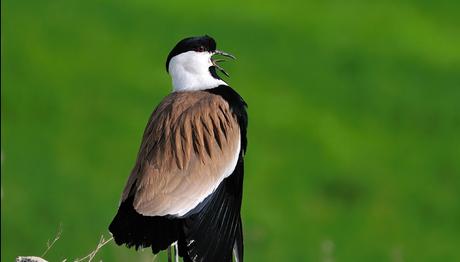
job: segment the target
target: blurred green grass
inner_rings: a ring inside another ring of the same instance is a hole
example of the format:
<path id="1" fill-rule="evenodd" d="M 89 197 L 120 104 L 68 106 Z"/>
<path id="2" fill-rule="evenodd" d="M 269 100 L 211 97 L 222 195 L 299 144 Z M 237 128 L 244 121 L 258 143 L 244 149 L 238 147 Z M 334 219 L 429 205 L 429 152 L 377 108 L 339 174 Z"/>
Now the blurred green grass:
<path id="1" fill-rule="evenodd" d="M 107 227 L 116 210 L 123 185 L 134 162 L 144 126 L 153 108 L 172 89 L 164 64 L 167 53 L 180 38 L 207 33 L 217 39 L 219 48 L 235 54 L 239 60 L 224 65 L 233 77 L 228 81 L 248 101 L 250 120 L 243 211 L 247 261 L 254 261 L 392 261 L 459 261 L 460 229 L 460 26 L 458 1 L 262 1 L 202 2 L 104 1 L 16 1 L 1 1 L 1 132 L 2 144 L 1 261 L 12 261 L 17 255 L 40 255 L 62 222 L 63 235 L 46 257 L 51 261 L 82 257 L 95 247 L 101 234 L 107 234 Z M 149 249 L 139 253 L 110 244 L 97 256 L 105 261 L 151 260 Z"/>

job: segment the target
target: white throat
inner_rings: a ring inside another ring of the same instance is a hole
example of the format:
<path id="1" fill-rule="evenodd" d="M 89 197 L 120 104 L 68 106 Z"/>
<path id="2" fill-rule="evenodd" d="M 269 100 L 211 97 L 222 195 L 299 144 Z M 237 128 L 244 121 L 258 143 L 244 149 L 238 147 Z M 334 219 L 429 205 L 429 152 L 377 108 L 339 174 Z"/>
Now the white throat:
<path id="1" fill-rule="evenodd" d="M 201 52 L 189 51 L 175 56 L 170 60 L 168 69 L 171 76 L 172 77 L 173 91 L 193 91 L 209 89 L 222 85 L 227 85 L 227 83 L 222 80 L 214 78 L 208 68 L 212 66 L 211 57 L 212 53 L 206 52 Z"/>

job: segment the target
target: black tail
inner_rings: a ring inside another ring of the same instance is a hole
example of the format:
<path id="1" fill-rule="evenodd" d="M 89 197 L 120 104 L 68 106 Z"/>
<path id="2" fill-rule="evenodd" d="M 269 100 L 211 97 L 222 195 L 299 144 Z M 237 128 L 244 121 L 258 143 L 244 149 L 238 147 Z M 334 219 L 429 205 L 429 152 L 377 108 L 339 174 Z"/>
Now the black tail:
<path id="1" fill-rule="evenodd" d="M 234 171 L 229 177 L 225 178 L 219 186 L 209 197 L 197 213 L 192 213 L 182 218 L 175 218 L 170 216 L 162 217 L 149 217 L 138 214 L 133 207 L 133 197 L 129 198 L 122 203 L 115 218 L 110 225 L 109 229 L 118 245 L 125 244 L 129 247 L 141 248 L 150 246 L 154 254 L 166 249 L 174 242 L 178 240 L 179 254 L 186 262 L 192 261 L 211 262 L 215 261 L 226 262 L 231 262 L 234 248 L 237 262 L 243 262 L 243 238 L 240 212 L 242 196 L 243 176 L 243 160 L 241 156 Z"/>
<path id="2" fill-rule="evenodd" d="M 191 215 L 183 219 L 182 226 L 181 239 L 179 242 L 179 250 L 182 256 L 192 258 L 193 261 L 210 261 L 231 262 L 234 247 L 236 247 L 238 261 L 243 261 L 243 243 L 240 213 L 242 194 L 243 170 L 243 162 L 241 157 L 233 173 L 223 181 L 211 196 L 211 198 L 199 213 Z"/>
<path id="3" fill-rule="evenodd" d="M 141 215 L 135 211 L 132 204 L 133 200 L 132 196 L 123 202 L 120 207 L 117 214 L 109 226 L 109 230 L 112 234 L 116 243 L 120 245 L 124 244 L 128 247 L 142 248 L 151 247 L 153 253 L 157 253 L 160 251 L 165 249 L 179 239 L 179 234 L 180 220 L 178 219 L 162 217 L 149 217 Z"/>

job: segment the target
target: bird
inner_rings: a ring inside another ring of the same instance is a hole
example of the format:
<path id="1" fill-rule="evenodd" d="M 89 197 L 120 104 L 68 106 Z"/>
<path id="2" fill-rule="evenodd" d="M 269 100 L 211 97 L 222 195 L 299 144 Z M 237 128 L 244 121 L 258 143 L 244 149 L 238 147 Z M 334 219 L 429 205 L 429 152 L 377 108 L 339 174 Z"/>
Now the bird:
<path id="1" fill-rule="evenodd" d="M 175 245 L 178 249 L 177 254 L 186 262 L 233 261 L 243 262 L 244 249 L 241 210 L 243 192 L 244 160 L 247 147 L 247 130 L 248 122 L 247 105 L 243 98 L 219 76 L 218 71 L 228 77 L 228 73 L 218 64 L 225 58 L 236 59 L 233 55 L 216 49 L 216 41 L 207 35 L 184 38 L 176 44 L 167 57 L 166 62 L 166 70 L 172 78 L 172 92 L 164 98 L 154 110 L 149 119 L 145 129 L 135 163 L 125 185 L 117 212 L 109 226 L 109 230 L 117 245 L 125 245 L 137 249 L 150 247 L 154 255 Z"/>

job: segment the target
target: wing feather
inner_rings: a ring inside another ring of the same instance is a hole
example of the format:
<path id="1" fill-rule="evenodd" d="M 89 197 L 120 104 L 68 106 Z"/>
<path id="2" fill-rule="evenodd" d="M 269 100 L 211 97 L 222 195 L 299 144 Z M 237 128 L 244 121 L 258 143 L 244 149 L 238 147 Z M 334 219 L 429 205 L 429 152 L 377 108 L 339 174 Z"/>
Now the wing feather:
<path id="1" fill-rule="evenodd" d="M 236 118 L 232 113 L 228 104 L 224 99 L 217 95 L 201 91 L 194 92 L 176 92 L 166 97 L 153 113 L 145 130 L 137 161 L 125 188 L 122 201 L 134 194 L 134 209 L 142 215 L 157 216 L 169 215 L 176 216 L 182 216 L 194 208 L 215 190 L 224 179 L 232 173 L 236 165 L 240 148 L 240 130 Z"/>

